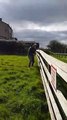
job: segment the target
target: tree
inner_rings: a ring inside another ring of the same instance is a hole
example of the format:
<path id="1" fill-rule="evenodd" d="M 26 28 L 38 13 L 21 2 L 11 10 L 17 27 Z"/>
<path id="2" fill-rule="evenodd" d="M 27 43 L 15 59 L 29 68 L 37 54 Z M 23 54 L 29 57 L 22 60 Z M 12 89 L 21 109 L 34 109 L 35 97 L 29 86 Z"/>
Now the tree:
<path id="1" fill-rule="evenodd" d="M 50 51 L 57 53 L 66 53 L 67 51 L 67 45 L 61 43 L 56 40 L 54 40 L 50 41 L 50 42 L 47 46 Z"/>

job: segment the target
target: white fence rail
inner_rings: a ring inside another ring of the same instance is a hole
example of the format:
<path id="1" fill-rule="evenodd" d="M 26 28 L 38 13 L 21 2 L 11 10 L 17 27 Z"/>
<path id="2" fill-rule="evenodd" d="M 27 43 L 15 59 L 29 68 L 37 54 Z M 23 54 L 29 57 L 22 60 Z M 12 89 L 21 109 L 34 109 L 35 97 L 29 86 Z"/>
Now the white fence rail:
<path id="1" fill-rule="evenodd" d="M 67 120 L 67 101 L 66 99 L 60 90 L 58 90 L 56 84 L 57 80 L 56 79 L 56 75 L 59 74 L 63 79 L 66 84 L 67 84 L 67 64 L 56 59 L 50 56 L 41 50 L 37 50 L 37 53 L 38 63 L 40 67 L 40 71 L 44 87 L 45 91 L 48 104 L 51 117 L 52 120 Z"/>

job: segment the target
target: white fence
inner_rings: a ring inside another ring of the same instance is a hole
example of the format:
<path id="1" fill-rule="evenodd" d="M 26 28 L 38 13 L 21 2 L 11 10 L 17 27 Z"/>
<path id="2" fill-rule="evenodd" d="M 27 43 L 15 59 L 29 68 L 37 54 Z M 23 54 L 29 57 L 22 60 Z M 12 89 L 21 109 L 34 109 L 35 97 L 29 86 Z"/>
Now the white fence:
<path id="1" fill-rule="evenodd" d="M 38 63 L 40 67 L 40 71 L 44 87 L 44 88 L 46 95 L 47 100 L 50 113 L 51 117 L 52 120 L 67 120 L 67 100 L 64 96 L 61 91 L 57 89 L 57 85 L 56 82 L 57 84 L 57 80 L 56 77 L 58 73 L 63 79 L 66 84 L 67 84 L 67 64 L 56 59 L 50 56 L 41 50 L 37 50 L 36 54 L 37 52 Z"/>

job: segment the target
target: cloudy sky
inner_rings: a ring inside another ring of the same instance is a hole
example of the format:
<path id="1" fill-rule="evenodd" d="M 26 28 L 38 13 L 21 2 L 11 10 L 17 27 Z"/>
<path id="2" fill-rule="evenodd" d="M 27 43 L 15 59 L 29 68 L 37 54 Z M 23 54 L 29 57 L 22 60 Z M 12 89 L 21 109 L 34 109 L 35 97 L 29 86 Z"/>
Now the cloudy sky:
<path id="1" fill-rule="evenodd" d="M 60 41 L 64 43 L 67 43 L 67 0 L 0 0 L 0 18 L 3 18 L 3 21 L 7 22 L 12 28 L 14 32 L 14 36 L 18 38 L 20 40 L 33 40 L 39 42 L 43 47 L 47 44 L 48 44 L 50 40 L 56 40 Z"/>

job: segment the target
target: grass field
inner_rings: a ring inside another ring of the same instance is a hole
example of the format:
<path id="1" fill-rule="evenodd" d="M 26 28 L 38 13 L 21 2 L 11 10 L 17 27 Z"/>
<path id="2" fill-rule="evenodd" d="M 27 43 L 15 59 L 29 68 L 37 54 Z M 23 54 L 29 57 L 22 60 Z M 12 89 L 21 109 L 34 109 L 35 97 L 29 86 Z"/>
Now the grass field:
<path id="1" fill-rule="evenodd" d="M 66 63 L 67 63 L 67 56 L 63 55 L 59 55 L 54 53 L 52 56 Z"/>
<path id="2" fill-rule="evenodd" d="M 28 59 L 25 55 L 25 57 L 21 56 L 14 56 L 0 55 L 0 120 L 50 120 L 50 116 L 48 110 L 48 108 L 45 95 L 44 92 L 41 80 L 39 72 L 39 69 L 36 62 L 34 67 L 30 68 L 28 68 Z"/>

